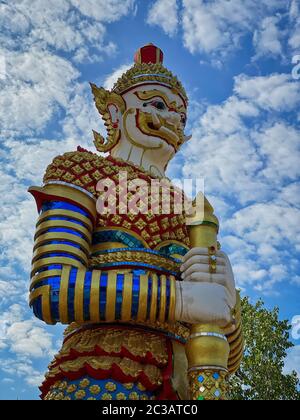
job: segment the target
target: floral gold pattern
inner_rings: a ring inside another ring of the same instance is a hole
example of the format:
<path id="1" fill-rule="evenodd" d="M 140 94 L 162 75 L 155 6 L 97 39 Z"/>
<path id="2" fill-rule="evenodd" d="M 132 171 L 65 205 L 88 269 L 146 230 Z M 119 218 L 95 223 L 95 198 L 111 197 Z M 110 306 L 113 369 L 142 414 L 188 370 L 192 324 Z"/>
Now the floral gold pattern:
<path id="1" fill-rule="evenodd" d="M 96 385 L 91 385 L 89 389 L 91 393 L 95 395 L 99 394 L 101 390 L 100 386 Z"/>

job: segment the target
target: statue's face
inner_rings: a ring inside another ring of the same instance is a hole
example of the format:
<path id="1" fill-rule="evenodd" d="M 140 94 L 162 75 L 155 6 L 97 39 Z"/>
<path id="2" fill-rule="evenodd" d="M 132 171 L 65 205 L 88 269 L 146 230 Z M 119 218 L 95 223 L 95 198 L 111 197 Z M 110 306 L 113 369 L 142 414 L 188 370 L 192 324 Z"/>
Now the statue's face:
<path id="1" fill-rule="evenodd" d="M 179 148 L 185 141 L 184 129 L 186 124 L 187 114 L 186 104 L 179 94 L 167 87 L 156 84 L 149 84 L 136 87 L 122 95 L 126 105 L 126 110 L 123 116 L 122 127 L 121 129 L 129 141 L 139 147 L 147 149 L 161 149 L 175 154 Z"/>

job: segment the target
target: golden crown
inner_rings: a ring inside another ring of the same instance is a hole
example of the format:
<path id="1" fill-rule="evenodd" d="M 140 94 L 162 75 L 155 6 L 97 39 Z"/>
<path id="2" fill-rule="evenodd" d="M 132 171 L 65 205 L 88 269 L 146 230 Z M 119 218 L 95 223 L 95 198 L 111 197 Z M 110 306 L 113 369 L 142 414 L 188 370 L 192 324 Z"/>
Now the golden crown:
<path id="1" fill-rule="evenodd" d="M 122 75 L 115 84 L 113 88 L 113 91 L 118 94 L 122 94 L 134 86 L 144 83 L 149 83 L 154 82 L 166 85 L 181 95 L 186 103 L 188 102 L 186 91 L 176 76 L 170 71 L 163 66 L 163 54 L 160 49 L 152 44 L 148 44 L 137 51 L 135 55 L 135 65 Z"/>

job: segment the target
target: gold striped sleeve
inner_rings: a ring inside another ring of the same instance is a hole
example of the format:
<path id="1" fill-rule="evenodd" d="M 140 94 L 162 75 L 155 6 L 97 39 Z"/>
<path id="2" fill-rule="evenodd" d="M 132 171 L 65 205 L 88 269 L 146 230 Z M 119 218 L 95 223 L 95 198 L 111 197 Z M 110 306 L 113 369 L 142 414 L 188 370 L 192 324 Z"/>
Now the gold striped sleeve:
<path id="1" fill-rule="evenodd" d="M 117 276 L 117 272 L 113 271 L 109 271 L 108 273 L 108 277 L 106 293 L 106 307 L 105 318 L 107 322 L 111 322 L 115 321 L 116 301 L 116 292 Z"/>
<path id="2" fill-rule="evenodd" d="M 90 244 L 92 235 L 91 233 L 86 227 L 76 223 L 67 221 L 65 220 L 48 220 L 50 221 L 45 221 L 43 222 L 37 227 L 36 232 L 34 239 L 35 239 L 41 234 L 45 233 L 48 229 L 53 228 L 61 228 L 70 229 L 75 231 L 83 235 L 88 241 Z"/>
<path id="3" fill-rule="evenodd" d="M 71 258 L 65 257 L 51 257 L 47 258 L 44 258 L 37 261 L 32 264 L 32 266 L 31 277 L 32 277 L 41 269 L 48 266 L 53 264 L 62 265 L 70 265 L 79 269 L 83 268 L 84 266 L 81 262 Z"/>
<path id="4" fill-rule="evenodd" d="M 86 270 L 84 269 L 79 269 L 77 272 L 75 288 L 74 299 L 74 314 L 75 322 L 82 323 L 84 322 L 84 285 Z"/>
<path id="5" fill-rule="evenodd" d="M 170 279 L 170 300 L 169 307 L 168 322 L 173 323 L 175 322 L 175 315 L 176 297 L 176 280 L 174 276 L 171 276 Z"/>
<path id="6" fill-rule="evenodd" d="M 75 186 L 63 184 L 48 184 L 43 187 L 30 187 L 28 191 L 35 197 L 42 196 L 47 196 L 59 198 L 63 200 L 67 200 L 83 208 L 92 216 L 93 220 L 96 220 L 97 215 L 96 206 L 96 199 L 90 195 L 87 191 L 81 191 L 77 188 Z"/>
<path id="7" fill-rule="evenodd" d="M 31 307 L 35 299 L 41 298 L 42 314 L 43 321 L 50 325 L 54 324 L 53 320 L 52 319 L 51 311 L 50 298 L 51 289 L 49 285 L 45 285 L 38 288 L 31 292 L 29 298 L 29 304 Z"/>
<path id="8" fill-rule="evenodd" d="M 127 322 L 131 320 L 132 306 L 132 287 L 133 283 L 132 274 L 130 273 L 126 273 L 124 277 L 124 282 L 122 298 L 122 302 L 121 319 L 123 322 Z"/>
<path id="9" fill-rule="evenodd" d="M 60 244 L 53 244 L 49 245 L 41 246 L 34 251 L 32 262 L 34 262 L 40 258 L 44 255 L 54 253 L 61 252 L 69 254 L 76 257 L 81 260 L 81 262 L 87 266 L 88 264 L 88 256 L 81 250 L 77 248 L 70 245 Z"/>
<path id="10" fill-rule="evenodd" d="M 92 275 L 91 287 L 90 296 L 90 317 L 92 322 L 99 322 L 100 320 L 100 287 L 101 271 L 99 270 L 93 270 Z"/>
<path id="11" fill-rule="evenodd" d="M 159 322 L 163 323 L 165 322 L 166 314 L 166 286 L 167 280 L 165 275 L 161 275 L 160 278 L 160 299 L 159 318 Z"/>
<path id="12" fill-rule="evenodd" d="M 148 290 L 148 274 L 140 275 L 139 299 L 138 304 L 137 322 L 138 321 L 146 321 L 147 315 L 147 310 Z"/>
<path id="13" fill-rule="evenodd" d="M 54 209 L 56 210 L 52 210 L 44 211 L 39 217 L 36 226 L 37 227 L 43 222 L 50 218 L 55 217 L 62 217 L 72 219 L 77 221 L 83 223 L 88 230 L 92 231 L 93 229 L 93 225 L 90 219 L 86 216 L 78 212 L 73 211 L 69 210 L 59 209 Z"/>
<path id="14" fill-rule="evenodd" d="M 31 278 L 30 291 L 40 282 L 47 279 L 47 278 L 60 276 L 62 272 L 61 270 L 56 270 L 52 269 L 54 270 L 48 270 L 40 272 L 42 273 L 37 274 Z"/>
<path id="15" fill-rule="evenodd" d="M 150 322 L 155 322 L 156 320 L 157 308 L 158 288 L 158 278 L 156 274 L 152 273 L 151 275 L 152 281 L 152 290 L 150 306 L 150 314 L 149 319 L 150 317 Z"/>
<path id="16" fill-rule="evenodd" d="M 71 268 L 71 266 L 63 266 L 60 285 L 59 294 L 59 312 L 60 320 L 62 324 L 67 324 L 68 322 L 68 296 L 69 280 Z"/>
<path id="17" fill-rule="evenodd" d="M 49 232 L 39 236 L 35 241 L 34 244 L 34 252 L 39 246 L 43 246 L 45 243 L 53 241 L 59 241 L 57 242 L 66 241 L 78 245 L 82 248 L 81 249 L 85 251 L 88 256 L 90 252 L 90 246 L 87 240 L 76 235 L 70 233 L 60 232 Z"/>

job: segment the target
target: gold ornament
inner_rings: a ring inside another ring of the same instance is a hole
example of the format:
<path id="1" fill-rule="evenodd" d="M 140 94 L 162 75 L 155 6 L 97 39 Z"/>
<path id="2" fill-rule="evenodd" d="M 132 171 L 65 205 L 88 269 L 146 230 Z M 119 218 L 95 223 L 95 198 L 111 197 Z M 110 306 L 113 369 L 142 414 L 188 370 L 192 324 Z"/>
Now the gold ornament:
<path id="1" fill-rule="evenodd" d="M 108 393 L 104 393 L 101 398 L 101 400 L 112 400 L 112 395 L 111 395 Z"/>
<path id="2" fill-rule="evenodd" d="M 109 370 L 114 364 L 118 366 L 124 375 L 132 377 L 136 379 L 143 373 L 148 377 L 151 383 L 158 386 L 162 384 L 162 373 L 160 369 L 154 365 L 144 364 L 122 357 L 84 356 L 74 360 L 62 362 L 60 365 L 54 367 L 50 367 L 50 370 L 46 376 L 46 378 L 55 378 L 61 371 L 68 372 L 77 372 L 89 365 L 94 370 L 100 369 L 101 370 Z M 90 391 L 94 394 L 98 393 L 101 388 L 94 384 L 95 388 L 89 387 Z M 70 385 L 67 389 L 68 393 L 74 392 L 77 388 L 76 385 Z"/>
<path id="3" fill-rule="evenodd" d="M 138 383 L 137 388 L 141 391 L 146 391 L 146 388 L 140 383 Z"/>
<path id="4" fill-rule="evenodd" d="M 67 382 L 65 381 L 62 382 L 56 387 L 61 390 L 65 390 L 67 387 Z"/>
<path id="5" fill-rule="evenodd" d="M 194 400 L 226 400 L 228 387 L 227 382 L 227 372 L 219 370 L 200 370 L 194 371 L 189 374 L 191 399 Z"/>
<path id="6" fill-rule="evenodd" d="M 126 400 L 126 395 L 123 393 L 119 393 L 116 395 L 116 399 L 119 400 Z"/>
<path id="7" fill-rule="evenodd" d="M 162 255 L 157 255 L 145 252 L 139 251 L 132 251 L 129 249 L 125 251 L 121 251 L 111 252 L 106 254 L 102 254 L 90 258 L 90 263 L 91 267 L 96 267 L 100 264 L 108 264 L 114 262 L 130 262 L 151 264 L 164 269 L 168 271 L 177 272 L 179 271 L 180 263 L 171 260 L 167 258 Z"/>
<path id="8" fill-rule="evenodd" d="M 76 392 L 77 386 L 74 384 L 72 384 L 68 386 L 66 390 L 67 393 L 73 393 L 75 390 Z"/>
<path id="9" fill-rule="evenodd" d="M 157 64 L 149 63 L 137 63 L 121 76 L 115 84 L 112 91 L 120 95 L 134 86 L 139 84 L 152 82 L 153 83 L 157 82 L 163 85 L 166 85 L 173 89 L 175 93 L 180 94 L 183 98 L 187 104 L 188 100 L 187 95 L 181 83 L 173 73 L 165 68 L 162 64 L 158 63 Z"/>
<path id="10" fill-rule="evenodd" d="M 99 394 L 99 393 L 101 390 L 100 386 L 96 385 L 91 385 L 89 389 L 92 394 L 95 395 Z"/>
<path id="11" fill-rule="evenodd" d="M 77 400 L 81 400 L 85 397 L 86 393 L 84 390 L 80 390 L 76 392 L 75 395 L 75 399 Z"/>
<path id="12" fill-rule="evenodd" d="M 128 390 L 132 389 L 134 384 L 132 383 L 125 383 L 124 382 L 123 387 Z"/>
<path id="13" fill-rule="evenodd" d="M 129 399 L 132 400 L 139 400 L 139 396 L 137 392 L 133 392 L 129 394 Z"/>
<path id="14" fill-rule="evenodd" d="M 100 152 L 108 152 L 117 144 L 120 137 L 120 130 L 118 124 L 116 127 L 112 122 L 111 115 L 109 111 L 109 105 L 115 105 L 123 115 L 124 111 L 125 113 L 126 105 L 122 97 L 115 92 L 111 92 L 106 90 L 91 83 L 91 87 L 94 97 L 95 105 L 103 120 L 106 127 L 108 136 L 106 140 L 104 139 L 102 135 L 95 131 L 93 131 L 94 137 L 94 142 L 96 149 Z"/>
<path id="15" fill-rule="evenodd" d="M 79 384 L 80 387 L 82 388 L 86 388 L 88 385 L 89 387 L 90 381 L 86 378 L 82 380 Z"/>
<path id="16" fill-rule="evenodd" d="M 116 388 L 116 384 L 112 382 L 108 382 L 107 384 L 106 382 L 105 389 L 111 392 L 115 391 L 117 387 Z"/>

